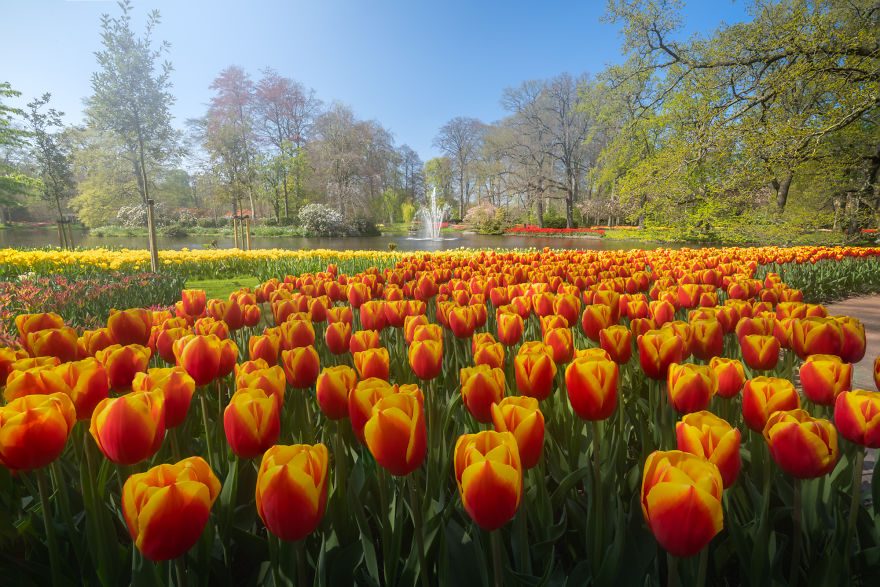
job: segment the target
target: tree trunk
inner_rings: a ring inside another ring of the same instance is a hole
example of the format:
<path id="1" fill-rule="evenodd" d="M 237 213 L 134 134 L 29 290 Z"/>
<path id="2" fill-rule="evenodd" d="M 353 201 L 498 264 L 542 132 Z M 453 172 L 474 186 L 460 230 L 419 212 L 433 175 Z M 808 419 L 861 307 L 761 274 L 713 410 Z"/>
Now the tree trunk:
<path id="1" fill-rule="evenodd" d="M 543 219 L 544 213 L 543 197 L 543 193 L 539 191 L 536 201 L 537 227 L 543 229 L 544 227 L 544 223 Z"/>
<path id="2" fill-rule="evenodd" d="M 465 213 L 465 202 L 464 179 L 464 173 L 462 170 L 460 174 L 459 211 L 459 219 L 463 220 Z"/>
<path id="3" fill-rule="evenodd" d="M 780 215 L 784 212 L 789 192 L 793 177 L 793 172 L 789 171 L 783 177 L 781 181 L 774 180 L 774 185 L 777 189 L 776 202 L 776 212 Z"/>

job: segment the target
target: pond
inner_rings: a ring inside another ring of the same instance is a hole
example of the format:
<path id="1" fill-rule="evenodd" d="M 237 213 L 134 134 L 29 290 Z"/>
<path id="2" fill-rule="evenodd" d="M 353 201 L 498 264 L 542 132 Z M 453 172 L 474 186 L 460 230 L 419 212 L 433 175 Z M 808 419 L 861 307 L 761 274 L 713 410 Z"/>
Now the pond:
<path id="1" fill-rule="evenodd" d="M 623 250 L 639 248 L 680 247 L 675 245 L 646 243 L 634 241 L 571 237 L 494 236 L 465 233 L 450 233 L 436 241 L 398 234 L 378 236 L 334 238 L 324 237 L 251 237 L 252 249 L 269 248 L 279 248 L 293 250 L 309 249 L 356 250 L 389 250 L 389 243 L 395 243 L 400 251 L 434 251 L 454 249 L 462 247 L 494 249 L 499 248 L 551 248 L 593 250 Z M 13 229 L 0 229 L 0 248 L 33 248 L 58 245 L 58 234 L 54 228 L 17 228 Z M 74 230 L 74 242 L 77 247 L 94 248 L 98 247 L 144 249 L 148 247 L 146 236 L 95 236 L 81 230 Z M 160 235 L 158 241 L 159 249 L 198 249 L 210 247 L 213 240 L 218 248 L 231 248 L 235 245 L 232 236 L 208 235 L 193 235 L 181 238 L 164 237 Z"/>

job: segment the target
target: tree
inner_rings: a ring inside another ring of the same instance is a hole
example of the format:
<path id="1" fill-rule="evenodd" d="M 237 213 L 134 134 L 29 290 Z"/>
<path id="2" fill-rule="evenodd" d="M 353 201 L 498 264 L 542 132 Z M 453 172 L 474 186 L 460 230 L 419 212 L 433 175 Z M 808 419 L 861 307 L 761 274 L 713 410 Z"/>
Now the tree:
<path id="1" fill-rule="evenodd" d="M 256 174 L 256 138 L 252 113 L 254 96 L 254 85 L 249 75 L 241 67 L 231 66 L 224 69 L 212 83 L 211 88 L 216 91 L 203 122 L 203 132 L 204 144 L 211 156 L 211 160 L 215 170 L 222 179 L 227 197 L 232 201 L 234 214 L 242 209 L 242 202 L 245 197 L 249 199 L 251 212 L 255 214 L 254 193 Z"/>
<path id="2" fill-rule="evenodd" d="M 424 170 L 425 188 L 426 193 L 436 189 L 438 200 L 450 200 L 452 196 L 452 190 L 453 170 L 451 161 L 447 156 L 431 158 L 425 164 Z"/>
<path id="3" fill-rule="evenodd" d="M 32 155 L 38 167 L 40 183 L 38 187 L 38 192 L 41 198 L 56 208 L 59 219 L 63 217 L 62 204 L 76 193 L 76 189 L 70 155 L 63 142 L 59 138 L 60 133 L 51 131 L 52 128 L 63 128 L 62 119 L 63 113 L 50 107 L 45 113 L 40 111 L 48 104 L 51 96 L 48 92 L 27 104 L 29 110 L 24 116 L 30 127 L 33 146 Z"/>
<path id="4" fill-rule="evenodd" d="M 629 98 L 636 120 L 677 116 L 678 132 L 667 132 L 683 177 L 699 180 L 702 191 L 728 195 L 744 188 L 760 194 L 762 185 L 772 190 L 776 216 L 785 213 L 791 190 L 800 175 L 818 177 L 814 170 L 821 167 L 836 177 L 850 177 L 846 187 L 874 201 L 874 209 L 880 208 L 878 111 L 880 100 L 880 6 L 873 0 L 752 0 L 749 9 L 751 20 L 723 27 L 706 38 L 679 39 L 681 32 L 680 2 L 673 0 L 649 1 L 610 1 L 608 20 L 622 23 L 628 62 L 610 69 L 606 76 L 613 91 L 631 85 L 632 80 L 641 80 Z M 666 167 L 660 162 L 645 162 L 657 168 Z"/>
<path id="5" fill-rule="evenodd" d="M 176 156 L 178 135 L 172 128 L 169 107 L 175 101 L 170 92 L 171 84 L 169 77 L 172 67 L 168 61 L 157 63 L 170 46 L 165 41 L 154 49 L 152 35 L 160 20 L 159 12 L 154 10 L 149 14 L 143 37 L 137 37 L 131 27 L 131 1 L 118 2 L 123 14 L 115 19 L 104 13 L 101 19 L 103 49 L 95 53 L 100 70 L 91 75 L 92 94 L 86 101 L 86 113 L 89 125 L 100 131 L 112 133 L 124 148 L 123 154 L 129 162 L 136 180 L 138 192 L 145 205 L 150 198 L 151 182 L 149 171 Z"/>
<path id="6" fill-rule="evenodd" d="M 12 98 L 20 96 L 20 92 L 13 90 L 9 82 L 0 82 L 0 146 L 5 152 L 25 146 L 28 133 L 24 130 L 16 127 L 13 123 L 13 116 L 24 114 L 20 109 L 9 106 L 3 104 L 2 98 Z M 15 206 L 19 205 L 15 199 L 16 195 L 27 194 L 34 184 L 34 179 L 21 172 L 5 156 L 0 159 L 0 207 Z"/>
<path id="7" fill-rule="evenodd" d="M 447 157 L 453 162 L 455 172 L 458 178 L 459 188 L 458 194 L 459 204 L 459 218 L 463 218 L 468 205 L 471 186 L 471 165 L 478 156 L 483 133 L 486 128 L 485 124 L 474 118 L 460 117 L 455 117 L 442 126 L 433 142 L 434 146 L 442 150 Z"/>
<path id="8" fill-rule="evenodd" d="M 314 90 L 308 90 L 300 83 L 280 75 L 273 69 L 267 68 L 262 71 L 263 76 L 256 85 L 254 97 L 254 114 L 261 139 L 270 145 L 280 155 L 274 164 L 282 166 L 283 172 L 277 174 L 281 181 L 280 186 L 285 218 L 289 218 L 289 196 L 288 175 L 293 174 L 294 199 L 298 202 L 302 199 L 302 165 L 297 163 L 297 158 L 304 154 L 304 148 L 321 102 L 316 98 Z"/>

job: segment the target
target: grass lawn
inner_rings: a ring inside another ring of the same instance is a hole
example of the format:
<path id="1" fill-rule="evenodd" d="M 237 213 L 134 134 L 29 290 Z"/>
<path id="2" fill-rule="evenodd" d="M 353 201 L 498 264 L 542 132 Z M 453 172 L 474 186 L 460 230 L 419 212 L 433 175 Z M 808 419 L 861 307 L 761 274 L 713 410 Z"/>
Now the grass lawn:
<path id="1" fill-rule="evenodd" d="M 200 289 L 205 290 L 207 299 L 227 299 L 229 294 L 243 287 L 248 287 L 252 288 L 259 284 L 259 280 L 253 276 L 242 275 L 224 279 L 194 280 L 187 280 L 186 285 L 186 289 Z"/>

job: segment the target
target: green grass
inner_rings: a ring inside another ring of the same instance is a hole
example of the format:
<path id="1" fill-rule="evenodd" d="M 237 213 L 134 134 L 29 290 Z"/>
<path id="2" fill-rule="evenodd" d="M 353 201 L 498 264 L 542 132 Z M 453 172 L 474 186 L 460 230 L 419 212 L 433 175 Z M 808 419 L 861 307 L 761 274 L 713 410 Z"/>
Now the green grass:
<path id="1" fill-rule="evenodd" d="M 186 285 L 186 289 L 201 289 L 205 291 L 207 299 L 227 299 L 229 294 L 243 287 L 248 287 L 252 288 L 260 283 L 257 277 L 251 276 L 235 276 L 230 278 L 222 279 L 196 280 L 187 280 Z"/>

